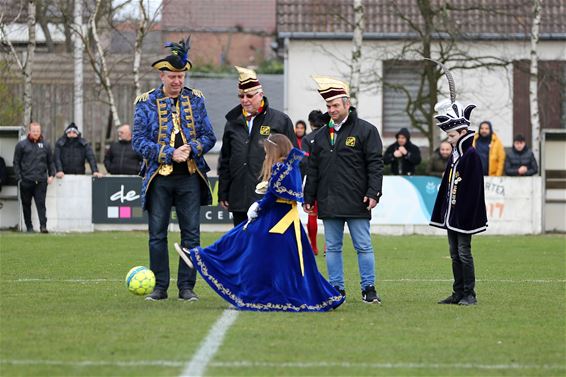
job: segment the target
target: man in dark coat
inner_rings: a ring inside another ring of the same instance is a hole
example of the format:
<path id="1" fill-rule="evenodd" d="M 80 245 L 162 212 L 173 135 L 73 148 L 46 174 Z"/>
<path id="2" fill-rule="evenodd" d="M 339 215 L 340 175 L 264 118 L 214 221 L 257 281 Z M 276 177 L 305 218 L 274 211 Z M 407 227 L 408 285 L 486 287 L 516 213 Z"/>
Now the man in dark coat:
<path id="1" fill-rule="evenodd" d="M 268 100 L 264 95 L 262 87 L 254 71 L 235 66 L 239 73 L 238 95 L 241 103 L 226 114 L 227 122 L 225 126 L 219 160 L 218 173 L 219 178 L 218 199 L 222 207 L 232 212 L 234 226 L 246 221 L 248 207 L 262 197 L 255 190 L 257 185 L 260 181 L 260 175 L 265 155 L 263 144 L 268 136 L 272 133 L 278 133 L 286 135 L 296 147 L 297 144 L 293 124 L 287 115 L 270 107 Z"/>
<path id="2" fill-rule="evenodd" d="M 469 117 L 476 105 L 469 105 L 464 109 L 460 103 L 449 100 L 445 100 L 435 106 L 437 125 L 447 133 L 448 140 L 454 147 L 451 160 L 447 166 L 443 176 L 432 214 L 430 225 L 447 230 L 454 279 L 453 293 L 444 300 L 439 301 L 439 304 L 475 305 L 477 302 L 475 288 L 475 270 L 471 247 L 471 238 L 473 234 L 485 231 L 487 227 L 487 219 L 484 192 L 484 184 L 482 164 L 480 157 L 473 146 L 474 131 L 468 130 L 470 124 Z"/>
<path id="3" fill-rule="evenodd" d="M 505 174 L 508 176 L 532 176 L 538 173 L 538 164 L 532 151 L 528 147 L 524 136 L 520 134 L 515 136 L 512 149 L 507 153 L 505 163 Z"/>
<path id="4" fill-rule="evenodd" d="M 34 232 L 31 216 L 31 202 L 33 197 L 37 209 L 40 225 L 40 229 L 41 233 L 48 233 L 45 201 L 47 189 L 47 185 L 52 183 L 55 172 L 55 168 L 51 150 L 49 144 L 45 141 L 41 132 L 41 125 L 35 121 L 29 124 L 29 131 L 26 138 L 18 143 L 15 148 L 13 164 L 15 176 L 20 188 L 20 195 L 23 211 L 24 221 L 28 232 Z"/>
<path id="5" fill-rule="evenodd" d="M 108 172 L 108 173 L 116 175 L 137 175 L 140 173 L 143 157 L 132 148 L 132 135 L 129 123 L 125 124 L 117 129 L 118 137 L 118 141 L 111 144 L 105 155 L 104 164 Z"/>
<path id="6" fill-rule="evenodd" d="M 345 290 L 342 255 L 343 236 L 344 224 L 347 223 L 358 258 L 361 280 L 362 300 L 366 303 L 382 303 L 375 289 L 375 268 L 374 253 L 370 235 L 370 227 L 371 211 L 377 204 L 381 195 L 383 173 L 382 142 L 377 128 L 368 122 L 359 118 L 355 109 L 350 105 L 348 85 L 342 81 L 327 77 L 314 77 L 319 87 L 318 91 L 326 102 L 328 113 L 322 118 L 325 125 L 314 137 L 310 155 L 304 197 L 304 209 L 308 212 L 312 211 L 315 201 L 318 201 L 318 216 L 323 220 L 327 250 L 326 259 L 330 282 L 345 296 Z"/>
<path id="7" fill-rule="evenodd" d="M 65 130 L 65 134 L 56 141 L 55 148 L 55 164 L 57 172 L 56 175 L 57 178 L 63 178 L 65 174 L 72 174 L 85 175 L 85 162 L 88 160 L 93 176 L 97 177 L 102 176 L 98 171 L 95 155 L 89 142 L 83 138 L 75 123 L 70 123 Z"/>
<path id="8" fill-rule="evenodd" d="M 416 166 L 421 163 L 421 157 L 420 150 L 417 145 L 412 144 L 410 132 L 407 128 L 401 128 L 399 132 L 396 135 L 396 142 L 389 146 L 386 150 L 383 158 L 385 164 L 391 164 L 391 173 L 394 175 L 414 175 Z"/>

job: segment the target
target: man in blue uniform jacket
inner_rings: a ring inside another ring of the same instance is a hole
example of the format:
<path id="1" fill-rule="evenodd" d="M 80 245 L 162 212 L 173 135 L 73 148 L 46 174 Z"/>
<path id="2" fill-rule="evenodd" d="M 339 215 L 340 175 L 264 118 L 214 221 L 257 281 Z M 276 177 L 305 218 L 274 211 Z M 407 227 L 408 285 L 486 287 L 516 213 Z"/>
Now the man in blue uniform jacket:
<path id="1" fill-rule="evenodd" d="M 203 95 L 200 91 L 184 87 L 185 72 L 191 68 L 192 64 L 188 59 L 189 39 L 177 43 L 165 43 L 172 50 L 172 54 L 151 64 L 160 72 L 162 85 L 136 98 L 132 143 L 134 150 L 144 157 L 144 165 L 142 169 L 143 181 L 141 195 L 142 207 L 149 213 L 149 238 L 150 268 L 156 276 L 156 286 L 153 293 L 145 299 L 153 301 L 166 299 L 170 278 L 167 235 L 172 205 L 175 207 L 181 233 L 181 244 L 188 249 L 200 246 L 200 206 L 211 204 L 212 200 L 210 187 L 206 174 L 210 170 L 205 161 L 204 154 L 214 146 L 216 139 L 206 111 Z M 185 263 L 179 261 L 177 284 L 179 291 L 179 300 L 195 301 L 199 298 L 193 291 L 196 280 L 196 271 L 188 268 Z"/>

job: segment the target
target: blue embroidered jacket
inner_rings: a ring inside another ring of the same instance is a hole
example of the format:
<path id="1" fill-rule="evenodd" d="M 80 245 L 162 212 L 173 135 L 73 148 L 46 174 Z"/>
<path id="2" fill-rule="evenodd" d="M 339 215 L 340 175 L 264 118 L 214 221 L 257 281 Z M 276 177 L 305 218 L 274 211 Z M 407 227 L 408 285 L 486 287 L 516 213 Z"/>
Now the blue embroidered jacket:
<path id="1" fill-rule="evenodd" d="M 172 112 L 173 100 L 165 95 L 161 86 L 142 95 L 136 99 L 132 140 L 132 145 L 135 151 L 141 154 L 144 158 L 144 166 L 142 170 L 143 181 L 141 193 L 142 208 L 146 209 L 146 194 L 153 178 L 162 164 L 173 164 L 172 158 L 175 148 L 170 146 L 171 134 L 174 129 L 172 118 Z M 211 204 L 212 200 L 210 188 L 206 174 L 210 170 L 203 155 L 213 147 L 216 141 L 212 126 L 209 120 L 202 95 L 199 91 L 184 87 L 179 97 L 179 104 L 181 124 L 181 128 L 192 151 L 191 158 L 195 161 L 199 175 L 201 179 L 201 205 Z"/>
<path id="2" fill-rule="evenodd" d="M 260 208 L 266 208 L 279 198 L 303 203 L 302 178 L 300 170 L 300 163 L 306 153 L 294 147 L 289 153 L 285 161 L 274 164 L 272 168 L 272 173 L 269 182 L 266 194 L 259 202 Z"/>

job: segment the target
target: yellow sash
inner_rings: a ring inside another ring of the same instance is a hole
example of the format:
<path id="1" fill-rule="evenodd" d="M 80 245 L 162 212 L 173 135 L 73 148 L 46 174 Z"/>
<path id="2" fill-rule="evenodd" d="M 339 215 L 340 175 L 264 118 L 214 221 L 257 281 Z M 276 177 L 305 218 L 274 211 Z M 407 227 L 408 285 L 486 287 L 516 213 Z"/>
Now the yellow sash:
<path id="1" fill-rule="evenodd" d="M 299 213 L 296 202 L 282 199 L 275 200 L 280 203 L 290 204 L 292 207 L 282 219 L 270 229 L 269 233 L 283 234 L 292 224 L 294 225 L 295 235 L 297 245 L 298 249 L 298 253 L 302 276 L 304 276 L 303 247 L 302 249 L 300 226 L 300 222 Z"/>

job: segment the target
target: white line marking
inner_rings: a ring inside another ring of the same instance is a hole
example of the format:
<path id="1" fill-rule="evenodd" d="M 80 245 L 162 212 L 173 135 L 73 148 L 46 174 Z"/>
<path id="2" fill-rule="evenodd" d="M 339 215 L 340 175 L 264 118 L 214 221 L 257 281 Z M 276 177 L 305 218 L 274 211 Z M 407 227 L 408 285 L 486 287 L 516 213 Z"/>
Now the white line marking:
<path id="1" fill-rule="evenodd" d="M 61 366 L 84 367 L 110 366 L 119 367 L 125 367 L 129 368 L 137 366 L 153 366 L 176 367 L 180 367 L 184 365 L 185 361 L 152 360 L 115 361 L 92 360 L 74 361 L 47 360 L 0 360 L 0 364 L 19 365 L 44 365 Z"/>
<path id="2" fill-rule="evenodd" d="M 280 363 L 274 362 L 248 361 L 225 362 L 209 362 L 208 367 L 227 368 L 256 368 L 260 367 L 275 368 L 325 368 L 329 367 L 350 369 L 351 368 L 380 369 L 469 369 L 502 370 L 543 369 L 548 370 L 566 370 L 566 365 L 554 364 L 500 364 L 448 363 L 366 363 L 342 362 L 284 362 Z M 0 360 L 0 364 L 11 365 L 44 365 L 59 366 L 86 367 L 109 366 L 129 368 L 139 366 L 151 366 L 176 368 L 185 365 L 184 361 L 161 360 L 103 361 L 86 360 L 80 361 L 44 360 L 27 360 Z"/>
<path id="3" fill-rule="evenodd" d="M 211 361 L 223 342 L 224 337 L 228 330 L 235 321 L 239 313 L 237 310 L 227 309 L 222 314 L 220 317 L 212 327 L 204 340 L 199 347 L 198 351 L 195 353 L 190 361 L 185 367 L 181 374 L 182 377 L 189 376 L 203 376 L 210 361 Z"/>
<path id="4" fill-rule="evenodd" d="M 21 278 L 19 279 L 6 279 L 0 280 L 0 282 L 14 283 L 40 282 L 45 283 L 94 283 L 117 282 L 123 282 L 123 279 L 62 279 L 40 278 Z M 566 279 L 489 279 L 476 279 L 476 282 L 485 283 L 566 283 Z M 435 282 L 452 282 L 452 279 L 420 279 L 402 278 L 400 279 L 387 279 L 377 280 L 377 283 L 384 282 L 402 282 L 412 283 Z M 177 279 L 172 279 L 170 280 L 174 281 Z"/>

